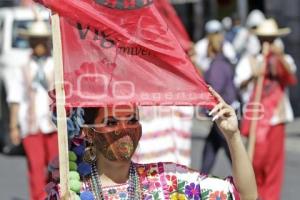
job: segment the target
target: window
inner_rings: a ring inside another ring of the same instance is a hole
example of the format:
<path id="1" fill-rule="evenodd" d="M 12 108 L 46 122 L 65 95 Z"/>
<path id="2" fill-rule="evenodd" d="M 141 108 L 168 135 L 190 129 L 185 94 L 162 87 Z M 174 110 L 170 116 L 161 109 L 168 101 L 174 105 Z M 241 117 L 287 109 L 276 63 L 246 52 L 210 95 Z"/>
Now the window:
<path id="1" fill-rule="evenodd" d="M 35 20 L 15 20 L 13 24 L 12 37 L 12 48 L 14 48 L 25 49 L 30 47 L 29 44 L 28 39 L 25 37 L 21 35 L 22 30 L 23 31 L 27 31 L 34 21 Z M 49 21 L 47 20 L 44 21 L 47 23 L 49 23 Z"/>
<path id="2" fill-rule="evenodd" d="M 14 48 L 18 48 L 22 49 L 29 48 L 29 43 L 27 39 L 19 33 L 21 33 L 21 31 L 26 31 L 30 27 L 33 22 L 33 20 L 15 20 L 13 24 L 12 37 L 12 47 Z"/>

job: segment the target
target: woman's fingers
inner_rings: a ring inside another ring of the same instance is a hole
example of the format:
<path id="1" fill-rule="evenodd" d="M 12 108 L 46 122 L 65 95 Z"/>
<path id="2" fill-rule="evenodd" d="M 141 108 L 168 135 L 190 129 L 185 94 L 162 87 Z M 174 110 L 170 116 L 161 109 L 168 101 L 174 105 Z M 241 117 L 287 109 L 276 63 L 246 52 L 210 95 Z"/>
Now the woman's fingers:
<path id="1" fill-rule="evenodd" d="M 213 88 L 209 86 L 209 90 L 212 94 L 215 98 L 216 97 L 219 102 L 219 104 L 218 104 L 211 110 L 209 114 L 210 116 L 214 116 L 212 120 L 214 121 L 227 114 L 231 114 L 232 110 L 232 108 L 227 104 L 226 103 L 223 99 Z"/>
<path id="2" fill-rule="evenodd" d="M 217 120 L 218 119 L 228 117 L 229 114 L 229 117 L 232 113 L 232 110 L 229 108 L 225 108 L 221 110 L 215 115 L 214 116 L 212 120 L 213 121 Z"/>
<path id="3" fill-rule="evenodd" d="M 209 113 L 209 116 L 212 116 L 213 115 L 220 110 L 225 106 L 224 103 L 220 102 L 222 103 L 217 104 Z"/>
<path id="4" fill-rule="evenodd" d="M 220 104 L 221 103 L 225 103 L 225 102 L 221 96 L 210 86 L 208 87 L 210 88 L 208 88 L 211 93 L 214 97 L 216 97 Z"/>

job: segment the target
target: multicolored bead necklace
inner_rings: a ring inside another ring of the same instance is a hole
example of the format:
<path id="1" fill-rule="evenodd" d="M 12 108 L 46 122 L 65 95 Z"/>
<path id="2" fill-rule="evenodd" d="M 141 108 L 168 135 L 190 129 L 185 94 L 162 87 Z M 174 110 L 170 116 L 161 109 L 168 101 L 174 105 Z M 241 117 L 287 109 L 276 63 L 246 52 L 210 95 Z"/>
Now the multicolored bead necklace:
<path id="1" fill-rule="evenodd" d="M 91 165 L 92 169 L 91 174 L 92 188 L 95 198 L 95 200 L 104 200 L 104 196 L 103 194 L 102 187 L 100 179 L 97 168 L 96 162 L 95 162 Z"/>
<path id="2" fill-rule="evenodd" d="M 128 200 L 138 200 L 142 199 L 142 193 L 140 185 L 139 177 L 135 166 L 134 163 L 131 163 L 129 171 L 129 179 L 128 196 Z M 100 179 L 97 168 L 96 163 L 93 163 L 92 166 L 92 174 L 91 172 L 92 178 L 91 177 L 92 183 L 92 188 L 95 198 L 95 200 L 104 200 L 104 196 Z"/>

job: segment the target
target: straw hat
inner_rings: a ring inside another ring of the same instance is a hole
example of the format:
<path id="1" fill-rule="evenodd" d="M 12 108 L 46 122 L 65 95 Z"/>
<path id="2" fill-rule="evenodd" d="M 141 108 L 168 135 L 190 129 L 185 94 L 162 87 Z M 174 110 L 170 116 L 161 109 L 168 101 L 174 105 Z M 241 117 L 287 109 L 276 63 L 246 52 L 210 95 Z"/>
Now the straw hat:
<path id="1" fill-rule="evenodd" d="M 43 21 L 37 21 L 32 23 L 28 30 L 21 30 L 19 34 L 25 37 L 32 37 L 36 38 L 43 37 L 50 37 L 51 35 L 51 31 L 50 33 L 49 26 Z"/>
<path id="2" fill-rule="evenodd" d="M 290 28 L 279 28 L 275 20 L 271 18 L 269 19 L 267 19 L 259 25 L 255 32 L 256 35 L 262 37 L 277 37 L 284 36 L 290 33 L 291 32 Z"/>

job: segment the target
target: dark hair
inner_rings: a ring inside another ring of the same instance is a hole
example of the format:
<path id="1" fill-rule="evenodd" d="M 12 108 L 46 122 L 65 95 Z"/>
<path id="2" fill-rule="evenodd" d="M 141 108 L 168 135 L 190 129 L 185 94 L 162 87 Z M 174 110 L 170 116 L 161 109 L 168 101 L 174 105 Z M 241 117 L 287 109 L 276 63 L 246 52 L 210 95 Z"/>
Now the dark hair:
<path id="1" fill-rule="evenodd" d="M 52 42 L 50 38 L 48 37 L 33 37 L 29 38 L 29 44 L 32 49 L 36 47 L 39 44 L 43 45 L 46 50 L 46 55 L 49 56 L 51 55 Z"/>
<path id="2" fill-rule="evenodd" d="M 271 36 L 259 36 L 258 38 L 261 44 L 263 44 L 265 42 L 273 43 L 276 38 L 277 37 Z"/>
<path id="3" fill-rule="evenodd" d="M 99 108 L 91 107 L 87 107 L 89 108 L 84 108 L 84 117 L 83 115 L 84 123 L 87 124 L 92 124 L 94 123 L 97 116 L 99 112 Z"/>

